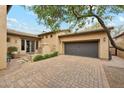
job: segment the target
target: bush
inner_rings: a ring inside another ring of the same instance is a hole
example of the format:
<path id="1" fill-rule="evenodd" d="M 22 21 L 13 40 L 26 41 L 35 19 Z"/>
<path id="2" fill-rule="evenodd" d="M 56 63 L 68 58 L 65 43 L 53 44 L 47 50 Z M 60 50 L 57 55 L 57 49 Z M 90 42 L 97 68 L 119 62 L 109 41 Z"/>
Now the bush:
<path id="1" fill-rule="evenodd" d="M 17 51 L 17 47 L 13 47 L 15 46 L 11 47 L 8 47 L 7 52 L 7 56 L 10 58 L 14 58 L 14 57 L 13 53 Z"/>
<path id="2" fill-rule="evenodd" d="M 58 56 L 58 52 L 56 51 L 55 53 L 54 51 L 52 55 L 54 56 Z"/>
<path id="3" fill-rule="evenodd" d="M 33 61 L 39 61 L 44 59 L 42 55 L 36 55 L 33 59 Z"/>
<path id="4" fill-rule="evenodd" d="M 12 53 L 17 51 L 17 47 L 8 47 L 7 52 L 9 53 L 7 54 L 12 54 Z"/>
<path id="5" fill-rule="evenodd" d="M 52 56 L 49 54 L 45 54 L 44 57 L 44 59 L 50 58 Z"/>
<path id="6" fill-rule="evenodd" d="M 38 61 L 49 58 L 54 57 L 58 55 L 58 52 L 54 52 L 50 54 L 40 55 L 36 55 L 33 59 L 34 63 L 36 61 Z"/>

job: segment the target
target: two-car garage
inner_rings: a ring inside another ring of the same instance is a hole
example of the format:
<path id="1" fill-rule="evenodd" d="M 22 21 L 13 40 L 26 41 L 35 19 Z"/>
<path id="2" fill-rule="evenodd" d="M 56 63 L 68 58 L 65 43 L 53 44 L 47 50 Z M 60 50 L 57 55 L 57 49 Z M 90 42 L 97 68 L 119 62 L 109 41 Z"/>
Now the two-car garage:
<path id="1" fill-rule="evenodd" d="M 107 36 L 107 35 L 103 29 L 97 29 L 99 30 L 95 30 L 83 32 L 75 33 L 64 35 L 60 35 L 59 38 L 60 43 L 59 44 L 59 50 L 60 54 L 69 55 L 81 56 L 88 57 L 98 58 L 103 59 L 107 59 L 108 61 L 109 57 L 109 40 Z M 113 28 L 109 28 L 110 30 Z"/>
<path id="2" fill-rule="evenodd" d="M 64 51 L 65 55 L 71 55 L 84 56 L 89 57 L 98 58 L 98 41 L 90 41 L 86 42 L 72 42 L 64 43 Z"/>

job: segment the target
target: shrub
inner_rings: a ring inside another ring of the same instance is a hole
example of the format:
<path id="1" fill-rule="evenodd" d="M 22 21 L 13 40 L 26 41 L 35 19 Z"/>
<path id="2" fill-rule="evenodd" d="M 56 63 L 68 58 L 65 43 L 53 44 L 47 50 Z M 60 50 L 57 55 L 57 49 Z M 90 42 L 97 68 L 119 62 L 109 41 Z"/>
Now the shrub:
<path id="1" fill-rule="evenodd" d="M 11 58 L 15 58 L 14 57 L 13 53 L 17 51 L 17 47 L 13 47 L 15 46 L 11 47 L 8 47 L 7 52 L 7 56 Z"/>
<path id="2" fill-rule="evenodd" d="M 52 56 L 50 57 L 54 57 L 58 55 L 58 52 L 54 52 L 50 54 Z"/>
<path id="3" fill-rule="evenodd" d="M 42 57 L 44 57 L 44 59 L 50 58 L 52 56 L 50 54 L 46 54 Z"/>
<path id="4" fill-rule="evenodd" d="M 36 55 L 33 59 L 33 61 L 39 61 L 44 59 L 45 58 L 41 55 Z"/>
<path id="5" fill-rule="evenodd" d="M 58 52 L 56 51 L 55 53 L 54 51 L 52 55 L 54 56 L 58 56 Z"/>
<path id="6" fill-rule="evenodd" d="M 7 50 L 8 54 L 12 54 L 12 53 L 17 51 L 17 47 L 13 47 L 15 46 L 11 47 L 7 47 L 9 48 Z"/>
<path id="7" fill-rule="evenodd" d="M 40 55 L 36 55 L 33 59 L 34 63 L 36 61 L 38 61 L 49 58 L 54 57 L 58 55 L 58 52 L 54 52 L 50 54 Z"/>

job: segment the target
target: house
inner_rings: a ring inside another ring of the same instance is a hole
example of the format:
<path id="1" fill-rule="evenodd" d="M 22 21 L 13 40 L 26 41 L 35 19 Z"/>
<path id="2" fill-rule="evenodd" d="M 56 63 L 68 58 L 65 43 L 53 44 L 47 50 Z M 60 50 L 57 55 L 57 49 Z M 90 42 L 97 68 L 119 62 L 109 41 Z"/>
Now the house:
<path id="1" fill-rule="evenodd" d="M 58 51 L 58 35 L 60 35 L 64 34 L 68 32 L 70 32 L 70 30 L 62 30 L 58 32 L 49 32 L 38 35 L 28 34 L 30 33 L 21 32 L 10 29 L 8 29 L 7 32 L 7 47 L 16 47 L 18 49 L 17 53 L 21 55 L 21 54 L 34 53 L 39 53 L 46 54 L 54 51 Z"/>
<path id="2" fill-rule="evenodd" d="M 83 32 L 75 33 L 65 35 L 61 35 L 59 36 L 60 44 L 59 43 L 60 49 L 60 54 L 75 55 L 82 56 L 91 57 L 95 58 L 106 59 L 108 60 L 110 56 L 109 55 L 109 40 L 106 33 L 103 29 L 99 29 L 97 30 L 87 31 Z M 114 28 L 112 27 L 108 28 L 111 30 Z"/>
<path id="3" fill-rule="evenodd" d="M 41 39 L 40 49 L 41 47 L 40 51 L 41 50 L 40 52 L 43 54 L 45 54 L 55 51 L 59 51 L 59 37 L 60 35 L 64 35 L 70 33 L 71 31 L 67 29 L 68 30 L 62 30 L 55 32 L 51 32 L 43 33 L 39 35 L 38 35 Z"/>
<path id="4" fill-rule="evenodd" d="M 46 54 L 54 51 L 58 51 L 60 53 L 58 54 L 72 55 L 90 57 L 104 59 L 109 59 L 109 40 L 107 36 L 107 35 L 103 29 L 92 30 L 90 31 L 85 31 L 77 33 L 69 33 L 72 31 L 68 30 L 63 30 L 55 32 L 51 32 L 43 33 L 38 35 L 34 35 L 26 33 L 24 33 L 9 29 L 7 31 L 6 24 L 6 15 L 8 11 L 10 8 L 6 6 L 0 6 L 0 12 L 3 12 L 1 13 L 0 14 L 0 22 L 3 24 L 0 24 L 0 63 L 0 69 L 6 68 L 7 64 L 6 65 L 7 47 L 14 46 L 18 48 L 18 53 L 20 54 L 33 53 L 37 53 Z M 110 30 L 114 28 L 112 27 L 108 28 L 110 29 Z"/>
<path id="5" fill-rule="evenodd" d="M 21 54 L 32 53 L 36 53 L 47 54 L 56 51 L 58 51 L 60 55 L 61 54 L 71 55 L 82 56 L 90 57 L 104 59 L 109 59 L 109 41 L 107 35 L 103 29 L 99 29 L 90 31 L 86 31 L 75 33 L 70 33 L 70 30 L 63 30 L 55 32 L 49 32 L 40 34 L 36 36 L 36 35 L 29 34 L 25 33 L 19 32 L 12 30 L 9 29 L 7 32 L 7 47 L 14 46 L 18 48 L 18 53 Z M 111 29 L 113 29 L 113 27 L 108 28 Z"/>
<path id="6" fill-rule="evenodd" d="M 122 47 L 123 49 L 124 47 L 124 32 L 120 34 L 115 37 L 114 38 L 114 39 L 118 46 Z M 124 52 L 119 50 L 117 50 L 117 56 L 124 58 Z"/>
<path id="7" fill-rule="evenodd" d="M 16 47 L 18 49 L 17 52 L 19 54 L 34 53 L 38 53 L 39 50 L 38 49 L 40 46 L 39 47 L 40 41 L 41 38 L 40 38 L 36 35 L 31 34 L 17 31 L 9 29 L 7 31 L 7 47 Z"/>

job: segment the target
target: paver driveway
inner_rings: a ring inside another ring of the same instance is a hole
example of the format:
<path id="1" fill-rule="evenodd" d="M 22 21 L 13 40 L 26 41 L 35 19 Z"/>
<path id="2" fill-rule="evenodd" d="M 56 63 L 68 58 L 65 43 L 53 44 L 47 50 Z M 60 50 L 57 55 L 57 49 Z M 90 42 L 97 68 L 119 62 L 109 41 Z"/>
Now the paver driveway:
<path id="1" fill-rule="evenodd" d="M 23 65 L 21 68 L 15 71 L 8 73 L 5 75 L 0 75 L 0 87 L 26 87 L 24 88 L 31 87 L 37 87 L 41 88 L 43 87 L 52 88 L 61 87 L 65 88 L 70 87 L 68 88 L 75 87 L 109 87 L 109 85 L 104 72 L 102 65 L 100 62 L 102 60 L 91 58 L 82 57 L 72 56 L 62 55 L 60 56 L 39 62 L 32 63 Z"/>

